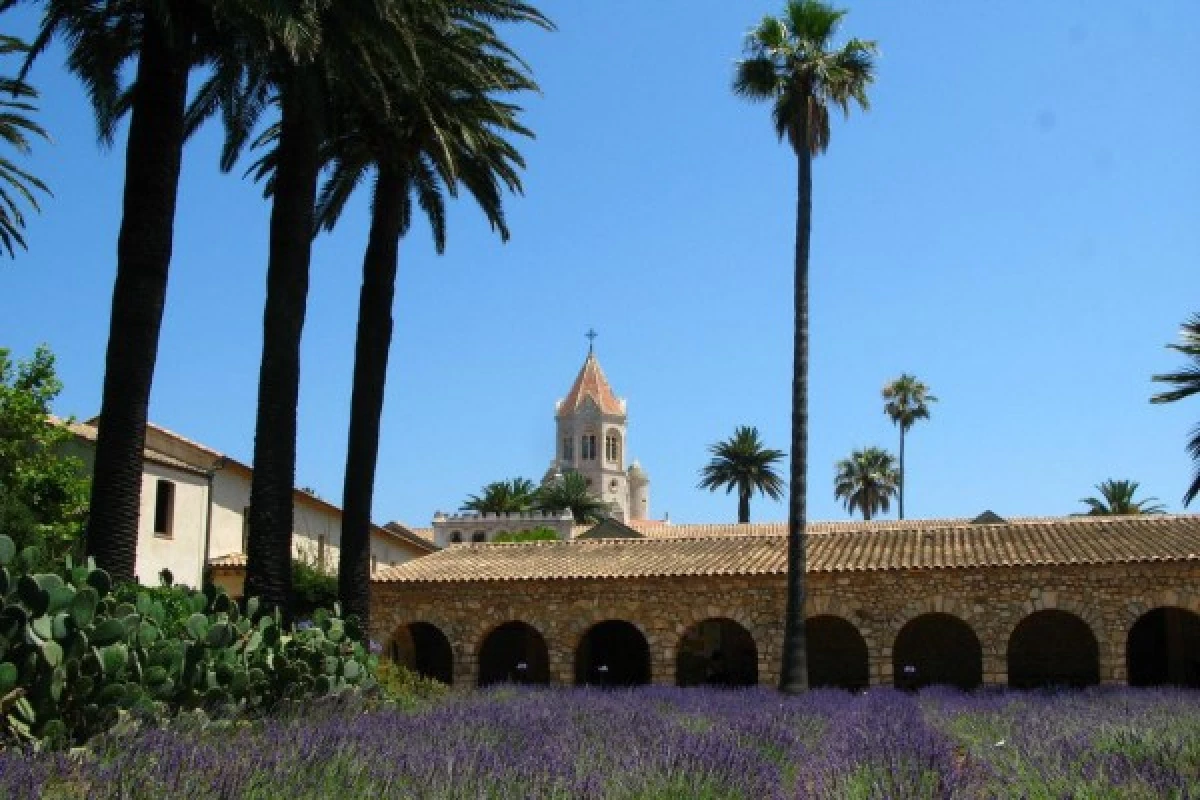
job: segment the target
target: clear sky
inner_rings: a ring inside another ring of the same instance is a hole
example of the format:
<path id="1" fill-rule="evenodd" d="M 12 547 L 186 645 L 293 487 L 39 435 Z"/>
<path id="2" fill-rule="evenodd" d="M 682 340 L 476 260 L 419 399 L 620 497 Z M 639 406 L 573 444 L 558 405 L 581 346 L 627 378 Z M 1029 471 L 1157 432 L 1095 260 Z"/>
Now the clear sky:
<path id="1" fill-rule="evenodd" d="M 1105 478 L 1131 478 L 1176 511 L 1192 470 L 1183 447 L 1200 403 L 1150 406 L 1151 376 L 1181 363 L 1165 346 L 1200 303 L 1200 9 L 1194 0 L 1119 3 L 1106 0 L 922 2 L 859 2 L 850 12 L 844 32 L 878 40 L 881 50 L 871 112 L 835 122 L 831 150 L 815 165 L 809 514 L 818 520 L 847 518 L 832 494 L 833 464 L 859 446 L 898 444 L 878 393 L 902 370 L 917 374 L 941 400 L 909 437 L 907 516 L 1068 514 Z M 749 423 L 781 450 L 788 446 L 795 196 L 793 155 L 775 140 L 767 108 L 738 101 L 728 88 L 744 32 L 777 2 L 561 1 L 544 5 L 559 31 L 514 33 L 544 90 L 525 104 L 537 139 L 524 145 L 526 195 L 508 202 L 513 237 L 503 246 L 465 201 L 453 207 L 446 256 L 435 257 L 421 222 L 403 244 L 374 518 L 427 526 L 435 509 L 451 510 L 488 481 L 520 475 L 539 480 L 554 451 L 553 411 L 583 362 L 592 325 L 600 361 L 629 410 L 628 452 L 651 474 L 651 515 L 679 521 L 732 521 L 737 499 L 695 488 L 708 445 Z M 218 130 L 204 130 L 186 150 L 169 295 L 151 404 L 152 420 L 248 461 L 252 450 L 269 209 L 254 184 L 217 171 Z M 29 165 L 56 193 L 29 228 L 30 251 L 0 266 L 0 344 L 26 357 L 40 341 L 53 347 L 66 386 L 57 411 L 86 418 L 98 412 L 119 219 L 124 138 L 109 153 L 98 148 L 83 95 L 53 48 L 33 72 L 53 146 L 39 145 Z M 316 246 L 303 354 L 297 482 L 340 504 L 357 299 L 367 219 L 364 196 Z M 784 506 L 760 499 L 751 505 L 755 520 L 785 519 Z M 4 32 L 28 33 L 32 19 L 15 12 L 4 17 Z"/>

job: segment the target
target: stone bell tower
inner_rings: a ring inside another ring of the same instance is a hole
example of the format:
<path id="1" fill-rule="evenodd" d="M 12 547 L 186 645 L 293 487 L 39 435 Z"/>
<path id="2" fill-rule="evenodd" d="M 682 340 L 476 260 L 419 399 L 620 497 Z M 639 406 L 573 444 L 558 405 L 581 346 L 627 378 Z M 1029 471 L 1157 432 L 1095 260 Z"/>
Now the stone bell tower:
<path id="1" fill-rule="evenodd" d="M 552 480 L 555 473 L 573 469 L 584 476 L 594 496 L 610 504 L 616 518 L 623 521 L 647 518 L 649 511 L 649 478 L 636 462 L 626 470 L 625 463 L 627 420 L 626 401 L 617 397 L 599 364 L 594 352 L 595 331 L 589 331 L 589 352 L 566 397 L 556 403 L 556 454 L 547 473 L 547 480 Z"/>

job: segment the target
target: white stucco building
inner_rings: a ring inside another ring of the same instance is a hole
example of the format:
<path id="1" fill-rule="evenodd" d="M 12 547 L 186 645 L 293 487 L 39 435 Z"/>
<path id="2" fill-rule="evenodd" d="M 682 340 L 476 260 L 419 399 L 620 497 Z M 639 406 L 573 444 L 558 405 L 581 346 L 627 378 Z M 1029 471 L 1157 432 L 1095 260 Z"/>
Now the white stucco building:
<path id="1" fill-rule="evenodd" d="M 177 582 L 199 587 L 205 566 L 212 566 L 214 582 L 226 587 L 235 596 L 241 596 L 245 567 L 247 525 L 252 469 L 242 462 L 150 422 L 146 434 L 136 566 L 136 575 L 143 584 L 156 585 L 162 568 L 169 569 Z M 339 560 L 342 510 L 307 492 L 295 490 L 293 546 L 295 556 L 335 572 Z M 371 559 L 373 572 L 434 551 L 437 547 L 429 540 L 398 524 L 371 527 Z M 91 468 L 96 436 L 95 420 L 68 425 L 75 438 L 74 452 Z"/>

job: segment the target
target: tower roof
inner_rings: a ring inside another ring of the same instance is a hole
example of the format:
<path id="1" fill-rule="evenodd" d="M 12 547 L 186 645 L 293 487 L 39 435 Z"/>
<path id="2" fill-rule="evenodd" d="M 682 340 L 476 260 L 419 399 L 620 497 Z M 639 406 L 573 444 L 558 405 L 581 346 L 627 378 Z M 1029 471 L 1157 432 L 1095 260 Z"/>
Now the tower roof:
<path id="1" fill-rule="evenodd" d="M 590 351 L 568 394 L 558 405 L 558 413 L 570 413 L 576 411 L 583 403 L 584 399 L 590 397 L 603 414 L 623 415 L 625 411 L 625 402 L 616 396 L 593 352 Z"/>

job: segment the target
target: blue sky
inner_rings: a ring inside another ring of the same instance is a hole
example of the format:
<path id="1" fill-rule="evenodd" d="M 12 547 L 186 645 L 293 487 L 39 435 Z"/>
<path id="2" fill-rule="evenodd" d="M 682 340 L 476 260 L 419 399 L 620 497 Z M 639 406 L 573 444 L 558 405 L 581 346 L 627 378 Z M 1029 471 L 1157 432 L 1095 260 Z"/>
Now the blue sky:
<path id="1" fill-rule="evenodd" d="M 1180 363 L 1164 346 L 1200 303 L 1200 7 L 1190 0 L 1020 2 L 861 3 L 851 8 L 846 33 L 878 40 L 881 50 L 871 112 L 835 122 L 832 147 L 815 165 L 809 509 L 813 519 L 846 518 L 832 494 L 833 462 L 868 444 L 896 447 L 896 432 L 881 411 L 880 387 L 903 370 L 920 376 L 942 401 L 909 438 L 907 516 L 1066 514 L 1102 479 L 1132 478 L 1176 511 L 1192 470 L 1182 446 L 1200 405 L 1150 406 L 1151 376 Z M 786 450 L 788 440 L 795 159 L 774 139 L 767 108 L 741 103 L 728 88 L 744 32 L 778 2 L 606 2 L 546 4 L 558 32 L 514 32 L 544 91 L 524 104 L 537 141 L 524 143 L 526 195 L 508 202 L 513 239 L 503 246 L 465 201 L 452 209 L 447 254 L 436 258 L 423 223 L 402 243 L 394 341 L 374 516 L 422 525 L 492 480 L 520 475 L 539 479 L 554 452 L 553 410 L 583 361 L 591 325 L 601 363 L 630 410 L 628 450 L 650 473 L 652 515 L 679 521 L 734 520 L 736 498 L 694 488 L 709 445 L 742 424 L 758 425 L 768 443 Z M 217 172 L 218 130 L 201 131 L 185 154 L 171 281 L 151 405 L 151 419 L 243 459 L 251 456 L 269 208 L 250 181 Z M 109 152 L 98 149 L 82 93 L 53 48 L 33 72 L 53 146 L 39 145 L 28 165 L 55 190 L 29 228 L 30 251 L 0 266 L 0 344 L 25 357 L 41 341 L 53 347 L 66 387 L 57 410 L 87 418 L 98 411 L 119 218 L 124 140 Z M 367 217 L 364 196 L 316 247 L 303 353 L 297 482 L 340 504 L 357 297 Z M 785 507 L 760 498 L 751 506 L 755 520 L 785 519 Z M 28 33 L 33 20 L 24 11 L 6 16 L 4 31 Z"/>

